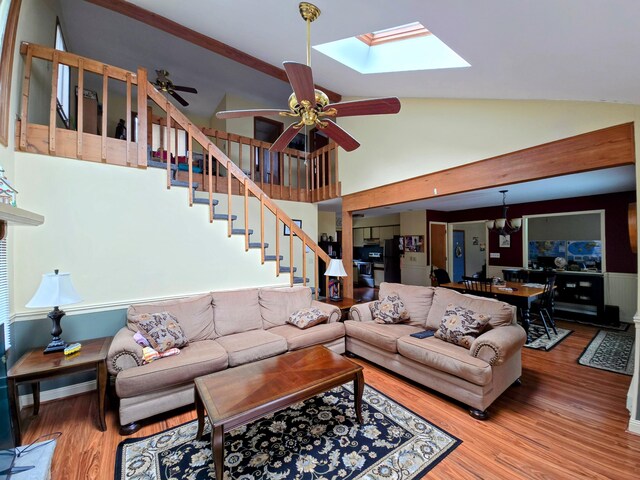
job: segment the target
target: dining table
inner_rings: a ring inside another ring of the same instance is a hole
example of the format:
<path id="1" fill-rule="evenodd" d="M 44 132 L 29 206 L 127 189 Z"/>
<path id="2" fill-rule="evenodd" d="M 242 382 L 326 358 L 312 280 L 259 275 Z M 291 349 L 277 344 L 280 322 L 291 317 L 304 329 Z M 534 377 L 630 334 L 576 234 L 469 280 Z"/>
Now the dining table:
<path id="1" fill-rule="evenodd" d="M 520 310 L 522 325 L 527 335 L 527 344 L 531 341 L 529 333 L 530 321 L 530 312 L 532 304 L 544 293 L 544 284 L 512 282 L 509 281 L 498 284 L 492 284 L 489 291 L 484 291 L 472 290 L 463 282 L 452 282 L 441 284 L 438 286 L 470 294 L 498 299 L 515 306 Z"/>

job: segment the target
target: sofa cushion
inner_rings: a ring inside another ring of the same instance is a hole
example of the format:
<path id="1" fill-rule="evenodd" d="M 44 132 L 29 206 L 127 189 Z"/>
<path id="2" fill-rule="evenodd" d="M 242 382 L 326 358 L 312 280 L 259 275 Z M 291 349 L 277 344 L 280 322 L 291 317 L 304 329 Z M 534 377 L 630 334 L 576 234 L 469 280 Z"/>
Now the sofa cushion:
<path id="1" fill-rule="evenodd" d="M 348 320 L 344 322 L 347 336 L 358 339 L 369 344 L 393 353 L 397 352 L 396 340 L 401 337 L 423 330 L 424 328 L 406 324 L 379 324 L 373 321 L 363 321 Z"/>
<path id="2" fill-rule="evenodd" d="M 462 307 L 449 304 L 438 330 L 434 334 L 436 337 L 447 342 L 469 349 L 472 343 L 482 331 L 490 320 L 491 316 L 479 313 L 473 311 Z"/>
<path id="3" fill-rule="evenodd" d="M 345 328 L 343 323 L 337 322 L 324 324 L 317 325 L 312 328 L 302 330 L 292 325 L 285 325 L 274 327 L 268 331 L 281 336 L 286 339 L 288 350 L 295 350 L 315 345 L 328 343 L 345 336 Z"/>
<path id="4" fill-rule="evenodd" d="M 118 397 L 123 398 L 133 397 L 146 394 L 153 391 L 162 390 L 192 382 L 194 378 L 225 369 L 228 365 L 228 358 L 226 350 L 214 340 L 206 340 L 197 342 L 192 342 L 181 350 L 179 355 L 159 359 L 151 363 L 121 371 L 116 378 L 116 390 Z"/>
<path id="5" fill-rule="evenodd" d="M 434 294 L 434 287 L 408 285 L 384 282 L 380 284 L 379 298 L 383 298 L 391 293 L 396 292 L 405 305 L 409 314 L 409 320 L 407 324 L 417 326 L 424 327 L 431 307 Z"/>
<path id="6" fill-rule="evenodd" d="M 311 288 L 304 286 L 293 286 L 295 287 L 265 288 L 260 289 L 259 294 L 259 302 L 263 325 L 266 330 L 275 326 L 286 324 L 291 314 L 301 309 L 310 307 L 312 300 Z"/>
<path id="7" fill-rule="evenodd" d="M 251 330 L 221 337 L 217 340 L 227 352 L 229 359 L 229 366 L 232 367 L 256 361 L 262 359 L 278 355 L 287 351 L 287 342 L 284 338 L 269 331 L 259 330 Z"/>
<path id="8" fill-rule="evenodd" d="M 490 384 L 492 380 L 492 368 L 486 361 L 471 356 L 468 349 L 432 337 L 420 339 L 407 335 L 397 340 L 398 351 L 401 355 L 424 365 L 466 380 L 474 384 L 482 386 Z"/>
<path id="9" fill-rule="evenodd" d="M 221 336 L 227 335 L 259 329 L 262 329 L 262 322 L 258 300 L 258 289 L 244 289 L 238 290 L 212 293 L 213 305 L 213 320 L 216 333 Z"/>
<path id="10" fill-rule="evenodd" d="M 161 353 L 175 347 L 181 348 L 187 345 L 188 341 L 178 321 L 175 316 L 168 312 L 161 312 L 159 313 L 141 314 L 132 316 L 131 321 L 136 324 L 139 329 L 139 333 L 148 341 L 150 347 Z"/>
<path id="11" fill-rule="evenodd" d="M 300 329 L 306 329 L 328 321 L 328 316 L 318 308 L 312 307 L 308 307 L 296 311 L 289 316 L 287 323 L 295 326 Z"/>
<path id="12" fill-rule="evenodd" d="M 213 339 L 217 338 L 213 323 L 213 311 L 211 303 L 212 299 L 210 294 L 198 296 L 146 304 L 134 305 L 130 306 L 127 313 L 127 324 L 130 330 L 137 331 L 138 329 L 130 319 L 132 316 L 144 313 L 168 312 L 175 316 L 188 339 L 191 342 L 202 340 Z"/>
<path id="13" fill-rule="evenodd" d="M 497 327 L 511 324 L 513 322 L 515 307 L 503 302 L 494 299 L 462 294 L 453 290 L 444 288 L 437 287 L 434 294 L 433 301 L 428 317 L 426 327 L 430 329 L 437 330 L 439 327 L 448 305 L 451 304 L 469 309 L 475 312 L 490 315 L 491 319 L 488 324 L 492 327 Z"/>
<path id="14" fill-rule="evenodd" d="M 409 314 L 404 304 L 397 293 L 393 292 L 369 304 L 373 320 L 377 323 L 385 324 L 400 323 L 409 320 Z"/>

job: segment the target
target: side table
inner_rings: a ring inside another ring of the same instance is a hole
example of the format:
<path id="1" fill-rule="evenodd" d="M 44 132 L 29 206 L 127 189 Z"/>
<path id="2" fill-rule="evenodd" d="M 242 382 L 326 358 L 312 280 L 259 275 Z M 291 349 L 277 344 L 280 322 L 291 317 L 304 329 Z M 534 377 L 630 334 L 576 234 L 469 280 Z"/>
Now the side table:
<path id="1" fill-rule="evenodd" d="M 26 353 L 11 367 L 7 373 L 9 400 L 12 416 L 14 420 L 14 437 L 16 446 L 21 444 L 22 437 L 18 385 L 27 383 L 31 384 L 33 399 L 33 414 L 38 415 L 40 404 L 40 381 L 87 370 L 96 370 L 99 411 L 98 416 L 100 431 L 106 431 L 105 412 L 105 403 L 107 380 L 106 358 L 113 336 L 82 341 L 82 350 L 66 357 L 61 351 L 44 355 L 42 346 Z"/>
<path id="2" fill-rule="evenodd" d="M 347 320 L 349 311 L 352 306 L 360 302 L 352 298 L 347 298 L 345 297 L 338 301 L 334 301 L 327 298 L 320 300 L 321 302 L 338 307 L 341 311 L 342 315 L 341 317 L 341 321 Z"/>

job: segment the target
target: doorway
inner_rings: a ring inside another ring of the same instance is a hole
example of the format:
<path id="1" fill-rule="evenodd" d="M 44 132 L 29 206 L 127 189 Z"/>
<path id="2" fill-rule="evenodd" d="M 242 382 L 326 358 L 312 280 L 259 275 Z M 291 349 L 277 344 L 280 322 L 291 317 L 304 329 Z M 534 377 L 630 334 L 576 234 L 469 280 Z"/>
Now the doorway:
<path id="1" fill-rule="evenodd" d="M 460 282 L 466 274 L 465 265 L 466 260 L 465 249 L 465 230 L 453 230 L 453 253 L 454 251 L 453 260 L 453 282 Z"/>

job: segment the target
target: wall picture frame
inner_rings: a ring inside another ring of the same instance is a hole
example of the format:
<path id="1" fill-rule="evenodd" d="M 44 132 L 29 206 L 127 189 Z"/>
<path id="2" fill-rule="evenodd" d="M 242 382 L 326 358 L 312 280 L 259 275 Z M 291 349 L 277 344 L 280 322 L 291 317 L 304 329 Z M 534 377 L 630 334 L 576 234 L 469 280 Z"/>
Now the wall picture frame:
<path id="1" fill-rule="evenodd" d="M 509 248 L 511 243 L 510 240 L 510 235 L 499 235 L 499 247 L 504 248 Z"/>
<path id="2" fill-rule="evenodd" d="M 284 227 L 283 231 L 283 235 L 286 236 L 290 236 L 291 233 L 288 225 L 284 224 L 283 227 Z M 292 219 L 292 222 L 296 224 L 299 228 L 302 228 L 302 220 L 296 219 Z M 294 234 L 294 236 L 298 236 L 296 235 Z"/>

